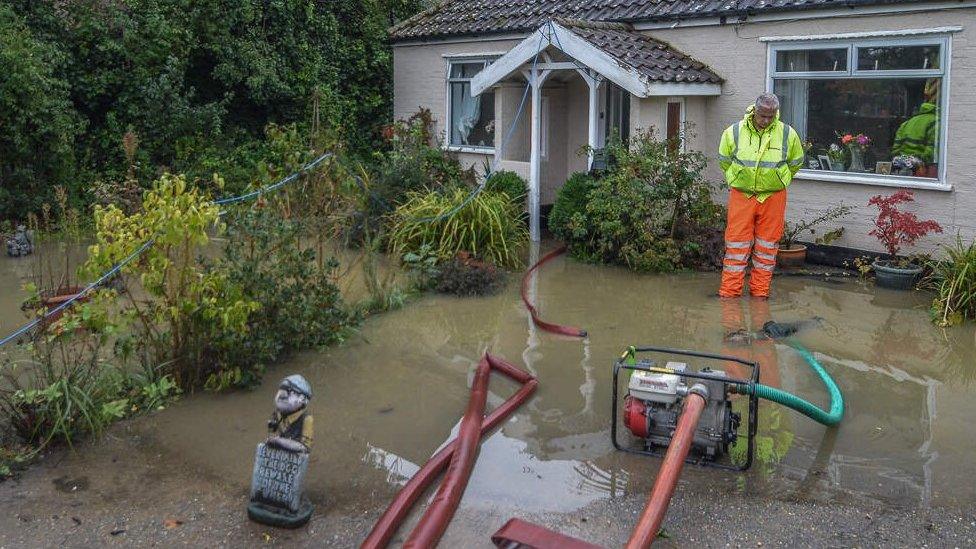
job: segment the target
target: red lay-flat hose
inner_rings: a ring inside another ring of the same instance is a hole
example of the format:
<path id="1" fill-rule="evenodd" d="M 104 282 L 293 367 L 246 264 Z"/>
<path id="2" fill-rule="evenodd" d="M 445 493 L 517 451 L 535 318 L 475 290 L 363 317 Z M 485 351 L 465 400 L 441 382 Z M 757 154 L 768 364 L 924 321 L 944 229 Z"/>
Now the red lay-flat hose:
<path id="1" fill-rule="evenodd" d="M 410 480 L 398 493 L 362 544 L 363 549 L 374 549 L 386 547 L 412 507 L 425 491 L 449 464 L 458 446 L 458 440 L 455 439 L 435 454 Z M 492 369 L 522 384 L 521 388 L 513 395 L 481 421 L 480 435 L 484 436 L 504 421 L 526 400 L 534 393 L 538 384 L 537 380 L 531 375 L 496 357 L 486 354 L 485 358 Z"/>
<path id="2" fill-rule="evenodd" d="M 645 549 L 651 546 L 659 531 L 693 440 L 700 416 L 705 406 L 705 400 L 700 394 L 690 393 L 686 399 L 673 436 L 661 466 L 644 510 L 626 546 L 627 549 Z"/>
<path id="3" fill-rule="evenodd" d="M 522 300 L 529 312 L 534 324 L 543 330 L 552 333 L 574 337 L 586 337 L 587 332 L 578 328 L 550 323 L 542 320 L 538 315 L 536 308 L 528 299 L 528 287 L 531 274 L 545 263 L 554 258 L 566 252 L 566 246 L 564 245 L 548 253 L 526 271 L 522 278 L 521 291 L 521 296 Z"/>
<path id="4" fill-rule="evenodd" d="M 482 358 L 476 370 L 470 393 L 468 408 L 458 428 L 457 445 L 444 478 L 433 500 L 404 544 L 405 549 L 427 548 L 435 546 L 446 530 L 462 497 L 478 454 L 480 439 L 480 425 L 486 403 L 490 367 L 486 358 Z"/>

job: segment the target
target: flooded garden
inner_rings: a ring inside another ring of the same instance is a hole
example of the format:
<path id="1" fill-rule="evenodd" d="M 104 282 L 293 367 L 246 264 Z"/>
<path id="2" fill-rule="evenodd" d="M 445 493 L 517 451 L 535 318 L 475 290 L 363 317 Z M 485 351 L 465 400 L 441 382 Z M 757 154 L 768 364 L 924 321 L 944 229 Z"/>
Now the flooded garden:
<path id="1" fill-rule="evenodd" d="M 847 405 L 845 420 L 832 430 L 769 402 L 761 405 L 756 464 L 746 473 L 733 473 L 688 466 L 675 500 L 703 493 L 768 500 L 831 503 L 873 502 L 903 509 L 971 506 L 976 500 L 972 454 L 976 449 L 976 432 L 969 418 L 976 413 L 976 346 L 972 326 L 940 329 L 929 320 L 927 295 L 879 289 L 857 279 L 781 277 L 770 302 L 744 300 L 730 304 L 713 296 L 719 278 L 713 274 L 638 275 L 621 268 L 598 267 L 559 257 L 531 281 L 537 305 L 546 317 L 586 328 L 589 337 L 580 340 L 548 334 L 532 326 L 513 279 L 495 296 L 463 298 L 431 295 L 366 321 L 359 333 L 341 346 L 301 353 L 273 366 L 255 390 L 218 395 L 194 393 L 151 415 L 128 420 L 98 441 L 54 454 L 58 466 L 43 463 L 20 479 L 0 485 L 0 500 L 19 507 L 20 526 L 28 531 L 54 520 L 36 515 L 61 508 L 59 524 L 87 513 L 122 518 L 129 498 L 140 491 L 175 500 L 200 498 L 213 489 L 232 501 L 244 501 L 255 440 L 261 439 L 272 389 L 284 374 L 300 373 L 315 386 L 316 442 L 306 486 L 321 515 L 374 516 L 435 450 L 451 438 L 465 404 L 474 364 L 488 350 L 538 377 L 538 393 L 483 444 L 459 513 L 494 516 L 498 527 L 509 516 L 580 513 L 599 504 L 648 493 L 658 460 L 615 452 L 609 437 L 612 363 L 628 345 L 657 345 L 716 352 L 727 350 L 726 335 L 736 322 L 748 330 L 767 322 L 822 318 L 820 325 L 797 334 L 841 386 Z M 823 387 L 791 347 L 777 344 L 772 362 L 763 364 L 763 377 L 814 402 L 824 402 Z M 3 259 L 4 318 L 17 318 L 16 280 L 23 277 L 22 261 Z M 496 406 L 515 390 L 511 383 L 496 377 L 490 385 L 489 407 Z M 160 486 L 119 486 L 143 468 L 152 471 Z M 167 473 L 200 481 L 162 489 Z M 342 545 L 366 535 L 364 529 L 344 536 Z M 113 540 L 105 530 L 87 539 Z"/>

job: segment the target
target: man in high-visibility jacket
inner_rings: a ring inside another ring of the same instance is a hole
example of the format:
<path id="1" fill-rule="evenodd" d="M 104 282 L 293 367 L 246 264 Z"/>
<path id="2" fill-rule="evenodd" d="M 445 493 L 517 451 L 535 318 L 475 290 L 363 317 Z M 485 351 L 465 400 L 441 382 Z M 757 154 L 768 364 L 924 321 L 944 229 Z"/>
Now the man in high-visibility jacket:
<path id="1" fill-rule="evenodd" d="M 933 163 L 935 159 L 936 146 L 939 127 L 938 112 L 937 105 L 940 79 L 929 79 L 924 88 L 925 101 L 921 104 L 916 114 L 898 127 L 892 147 L 892 156 L 906 155 L 917 157 L 927 164 Z"/>
<path id="2" fill-rule="evenodd" d="M 725 237 L 726 250 L 719 296 L 725 298 L 742 296 L 746 267 L 751 253 L 750 295 L 758 297 L 768 297 L 780 239 L 784 230 L 787 189 L 794 176 L 804 163 L 804 153 L 801 141 L 796 131 L 779 120 L 779 100 L 773 93 L 764 93 L 747 109 L 744 119 L 724 130 L 719 147 L 719 161 L 730 189 Z"/>

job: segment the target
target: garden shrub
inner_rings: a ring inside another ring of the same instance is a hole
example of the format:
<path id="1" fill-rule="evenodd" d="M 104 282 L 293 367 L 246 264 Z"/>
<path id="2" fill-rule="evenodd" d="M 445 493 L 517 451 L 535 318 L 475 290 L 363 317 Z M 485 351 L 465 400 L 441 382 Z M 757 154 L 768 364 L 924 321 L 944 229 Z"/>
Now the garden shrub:
<path id="1" fill-rule="evenodd" d="M 491 173 L 486 182 L 484 190 L 488 191 L 505 193 L 513 202 L 521 206 L 523 205 L 527 192 L 528 182 L 515 172 L 505 170 Z"/>
<path id="2" fill-rule="evenodd" d="M 0 420 L 9 426 L 25 445 L 14 452 L 3 451 L 0 460 L 0 477 L 10 473 L 8 461 L 16 462 L 51 443 L 62 442 L 70 443 L 82 434 L 99 434 L 111 422 L 138 412 L 157 409 L 180 393 L 171 377 L 154 368 L 141 369 L 131 366 L 131 340 L 123 335 L 137 315 L 135 310 L 119 310 L 115 305 L 118 295 L 114 290 L 103 289 L 93 292 L 86 301 L 66 310 L 61 317 L 42 326 L 38 335 L 21 346 L 30 360 L 16 362 L 8 361 L 3 364 L 3 381 L 0 387 Z M 7 448 L 16 447 L 11 440 L 2 440 Z"/>
<path id="3" fill-rule="evenodd" d="M 585 218 L 585 209 L 590 191 L 597 186 L 596 178 L 585 172 L 576 172 L 568 179 L 560 189 L 558 193 L 548 219 L 548 225 L 551 232 L 557 237 L 566 241 L 572 241 L 576 224 Z"/>
<path id="4" fill-rule="evenodd" d="M 960 324 L 967 320 L 976 320 L 976 240 L 966 245 L 958 235 L 954 244 L 943 246 L 943 260 L 927 262 L 931 272 L 926 279 L 925 285 L 936 293 L 932 306 L 933 320 L 941 326 L 951 326 Z"/>
<path id="5" fill-rule="evenodd" d="M 209 241 L 208 231 L 216 227 L 220 229 L 218 206 L 209 201 L 209 197 L 187 183 L 185 177 L 166 174 L 145 194 L 141 210 L 128 216 L 114 205 L 95 208 L 96 243 L 89 247 L 89 257 L 84 267 L 87 274 L 93 278 L 106 271 L 152 238 L 156 242 L 121 271 L 138 279 L 142 291 L 124 291 L 128 304 L 136 313 L 130 340 L 135 356 L 145 367 L 160 367 L 163 374 L 169 374 L 182 387 L 200 386 L 209 378 L 235 368 L 252 368 L 258 364 L 236 364 L 231 362 L 236 356 L 236 345 L 246 336 L 250 315 L 260 309 L 260 304 L 245 296 L 243 287 L 231 280 L 226 273 L 206 268 L 200 256 L 202 249 Z M 127 288 L 130 281 L 123 277 L 123 286 Z"/>
<path id="6" fill-rule="evenodd" d="M 434 286 L 437 292 L 463 297 L 495 294 L 504 286 L 505 278 L 505 273 L 492 265 L 461 257 L 457 257 L 439 266 Z"/>
<path id="7" fill-rule="evenodd" d="M 516 267 L 521 263 L 520 250 L 527 240 L 528 234 L 521 215 L 521 208 L 513 204 L 506 194 L 483 191 L 471 199 L 469 190 L 459 188 L 441 193 L 432 191 L 410 193 L 405 203 L 397 208 L 392 217 L 392 225 L 389 236 L 390 249 L 398 256 L 420 250 L 425 244 L 431 246 L 440 260 L 447 260 L 464 251 L 501 266 Z"/>
<path id="8" fill-rule="evenodd" d="M 357 319 L 347 311 L 335 281 L 339 264 L 334 257 L 322 257 L 322 250 L 303 245 L 303 222 L 282 217 L 270 207 L 259 203 L 250 208 L 244 207 L 230 214 L 224 256 L 214 267 L 226 273 L 229 283 L 239 286 L 244 297 L 260 305 L 260 312 L 249 317 L 246 331 L 232 333 L 241 339 L 228 349 L 228 364 L 243 365 L 266 364 L 290 352 L 323 346 L 343 341 Z M 239 375 L 234 374 L 235 385 L 246 385 L 258 380 L 246 369 Z M 220 378 L 212 378 L 209 389 L 221 389 Z"/>
<path id="9" fill-rule="evenodd" d="M 616 140 L 608 145 L 608 153 L 616 160 L 588 193 L 584 210 L 574 212 L 564 225 L 558 215 L 556 225 L 576 257 L 597 262 L 625 265 L 637 271 L 664 272 L 682 268 L 710 268 L 720 263 L 721 251 L 718 234 L 723 211 L 711 200 L 711 186 L 702 176 L 706 163 L 702 153 L 675 151 L 668 141 L 658 140 L 651 130 L 634 135 L 628 146 Z M 563 194 L 567 209 L 577 204 L 582 191 L 575 185 Z M 578 194 L 570 199 L 570 192 Z"/>

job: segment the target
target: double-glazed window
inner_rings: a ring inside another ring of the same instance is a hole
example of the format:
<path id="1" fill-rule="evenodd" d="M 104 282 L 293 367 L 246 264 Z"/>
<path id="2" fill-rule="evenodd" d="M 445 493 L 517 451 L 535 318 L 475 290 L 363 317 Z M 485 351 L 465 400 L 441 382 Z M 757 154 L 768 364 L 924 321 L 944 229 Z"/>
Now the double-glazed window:
<path id="1" fill-rule="evenodd" d="M 450 61 L 448 76 L 448 119 L 450 123 L 448 140 L 449 146 L 458 147 L 490 149 L 494 147 L 495 124 L 494 101 L 494 91 L 486 90 L 478 96 L 472 98 L 469 80 L 489 64 L 489 60 L 467 60 Z"/>
<path id="2" fill-rule="evenodd" d="M 933 181 L 943 173 L 943 120 L 948 40 L 944 37 L 919 37 L 905 39 L 822 41 L 772 45 L 769 71 L 771 89 L 781 99 L 781 119 L 795 128 L 805 142 L 808 170 L 819 170 L 871 177 L 898 176 Z"/>

